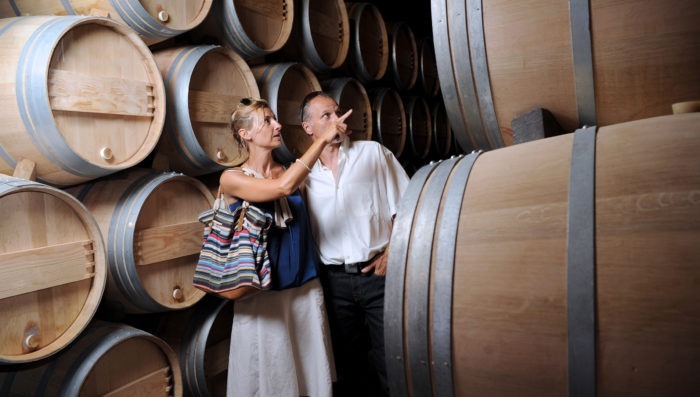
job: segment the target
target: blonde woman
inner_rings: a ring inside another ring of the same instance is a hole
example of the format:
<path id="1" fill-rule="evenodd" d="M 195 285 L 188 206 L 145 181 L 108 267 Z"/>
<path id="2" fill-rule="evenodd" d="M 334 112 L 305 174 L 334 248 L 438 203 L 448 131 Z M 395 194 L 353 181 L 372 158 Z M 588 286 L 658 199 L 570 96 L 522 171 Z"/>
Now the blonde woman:
<path id="1" fill-rule="evenodd" d="M 221 188 L 229 198 L 246 200 L 273 216 L 274 224 L 268 235 L 268 250 L 273 272 L 272 290 L 262 292 L 235 302 L 229 362 L 227 396 L 331 396 L 335 372 L 322 290 L 319 278 L 319 261 L 310 228 L 307 211 L 299 189 L 324 148 L 333 141 L 348 134 L 345 122 L 351 111 L 342 116 L 298 159 L 287 168 L 273 159 L 273 150 L 281 145 L 281 126 L 265 100 L 243 98 L 232 116 L 232 127 L 234 138 L 248 149 L 249 157 L 241 166 L 223 172 L 220 178 Z M 234 210 L 239 203 L 233 203 L 230 208 Z"/>

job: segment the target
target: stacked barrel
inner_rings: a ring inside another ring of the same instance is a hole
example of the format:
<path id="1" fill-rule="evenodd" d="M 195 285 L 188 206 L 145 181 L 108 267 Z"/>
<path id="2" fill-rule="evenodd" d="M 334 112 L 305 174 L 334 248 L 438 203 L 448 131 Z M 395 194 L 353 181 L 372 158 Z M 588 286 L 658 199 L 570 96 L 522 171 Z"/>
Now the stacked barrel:
<path id="1" fill-rule="evenodd" d="M 300 101 L 308 92 L 324 89 L 344 107 L 356 110 L 348 122 L 354 132 L 350 139 L 383 141 L 404 163 L 425 162 L 433 141 L 431 107 L 438 102 L 436 67 L 430 38 L 417 42 L 408 23 L 388 21 L 374 4 L 337 1 L 196 1 L 160 2 L 106 1 L 17 1 L 0 4 L 0 209 L 4 221 L 0 238 L 0 309 L 6 322 L 0 335 L 1 389 L 16 395 L 88 395 L 151 390 L 167 395 L 221 393 L 225 386 L 232 309 L 191 286 L 191 281 L 204 230 L 196 215 L 211 207 L 220 171 L 244 162 L 248 152 L 231 137 L 230 114 L 243 96 L 266 98 L 283 125 L 283 144 L 276 153 L 282 161 L 292 161 L 311 144 L 298 119 Z M 95 381 L 114 369 L 109 382 Z"/>
<path id="2" fill-rule="evenodd" d="M 346 2 L 342 0 L 46 1 L 18 0 L 0 3 L 0 246 L 0 389 L 14 395 L 95 395 L 99 394 L 218 395 L 225 393 L 233 305 L 195 289 L 191 283 L 204 229 L 196 215 L 211 207 L 221 171 L 244 162 L 248 152 L 231 137 L 231 114 L 242 97 L 266 98 L 283 126 L 283 145 L 274 152 L 282 162 L 292 162 L 312 143 L 298 120 L 301 101 L 310 91 L 325 90 L 345 109 L 355 109 L 349 120 L 353 140 L 376 140 L 393 152 L 413 177 L 395 224 L 387 285 L 387 357 L 392 395 L 561 394 L 567 378 L 579 378 L 563 360 L 565 292 L 561 238 L 566 235 L 566 174 L 573 135 L 516 146 L 523 115 L 534 109 L 547 109 L 558 123 L 560 136 L 585 125 L 611 126 L 602 130 L 598 171 L 602 187 L 594 198 L 603 215 L 594 219 L 602 237 L 592 241 L 600 247 L 599 336 L 598 391 L 612 395 L 697 391 L 692 369 L 699 360 L 697 292 L 700 232 L 697 116 L 669 116 L 674 102 L 678 112 L 697 111 L 700 94 L 700 4 L 684 0 L 673 6 L 647 0 L 636 2 L 515 2 L 431 1 L 432 34 L 415 35 L 420 30 L 372 2 Z M 642 266 L 649 276 L 637 276 L 633 267 Z"/>
<path id="3" fill-rule="evenodd" d="M 172 10 L 146 2 L 92 2 L 87 10 L 80 2 L 13 2 L 0 4 L 0 101 L 3 105 L 0 126 L 0 212 L 3 218 L 0 236 L 0 311 L 4 322 L 0 337 L 0 389 L 12 395 L 87 395 L 124 394 L 183 395 L 184 386 L 180 360 L 173 347 L 158 336 L 127 324 L 128 314 L 145 313 L 150 315 L 184 310 L 197 304 L 205 295 L 190 285 L 201 243 L 202 226 L 197 220 L 198 213 L 212 206 L 213 198 L 207 186 L 191 175 L 149 167 L 155 153 L 184 150 L 163 139 L 170 130 L 204 134 L 228 124 L 229 94 L 239 97 L 259 94 L 249 68 L 235 52 L 221 48 L 184 49 L 170 58 L 171 50 L 158 58 L 149 45 L 167 41 L 201 23 L 209 11 L 212 1 L 172 3 Z M 209 140 L 191 148 L 192 169 L 216 170 L 243 157 L 239 149 L 210 132 Z M 209 67 L 214 75 L 229 77 L 216 85 L 203 81 Z M 204 151 L 220 163 L 200 161 Z M 169 99 L 184 93 L 185 106 Z M 167 74 L 169 65 L 179 60 L 178 69 Z M 248 86 L 237 77 L 248 76 Z M 225 131 L 218 136 L 230 137 Z"/>
<path id="4" fill-rule="evenodd" d="M 474 149 L 489 150 L 514 144 L 514 120 L 535 108 L 545 108 L 554 115 L 563 132 L 571 132 L 584 125 L 606 125 L 670 114 L 672 103 L 698 100 L 700 76 L 695 72 L 700 64 L 700 29 L 696 21 L 699 6 L 695 0 L 682 0 L 669 7 L 650 0 L 632 2 L 600 1 L 542 1 L 485 3 L 463 0 L 440 0 L 431 2 L 432 29 L 441 88 L 448 116 L 459 142 Z"/>

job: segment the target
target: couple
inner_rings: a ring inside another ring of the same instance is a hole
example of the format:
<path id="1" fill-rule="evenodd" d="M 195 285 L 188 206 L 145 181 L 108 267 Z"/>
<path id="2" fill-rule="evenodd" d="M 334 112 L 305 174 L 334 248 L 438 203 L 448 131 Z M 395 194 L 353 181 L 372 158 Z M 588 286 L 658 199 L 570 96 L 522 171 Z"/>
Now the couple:
<path id="1" fill-rule="evenodd" d="M 227 396 L 301 396 L 388 395 L 384 357 L 383 312 L 387 251 L 393 220 L 401 194 L 408 184 L 408 177 L 392 153 L 378 143 L 367 141 L 352 142 L 346 137 L 351 134 L 345 121 L 352 109 L 339 117 L 337 102 L 325 92 L 312 92 L 303 100 L 301 112 L 302 126 L 313 142 L 309 149 L 287 168 L 273 160 L 272 151 L 281 145 L 281 126 L 265 100 L 243 98 L 232 116 L 233 137 L 248 149 L 249 157 L 241 166 L 223 172 L 219 181 L 226 196 L 247 200 L 273 215 L 275 225 L 269 231 L 268 250 L 275 271 L 273 289 L 235 302 L 228 377 Z M 337 369 L 338 379 L 334 391 L 333 379 Z M 333 349 L 329 339 L 329 322 Z"/>

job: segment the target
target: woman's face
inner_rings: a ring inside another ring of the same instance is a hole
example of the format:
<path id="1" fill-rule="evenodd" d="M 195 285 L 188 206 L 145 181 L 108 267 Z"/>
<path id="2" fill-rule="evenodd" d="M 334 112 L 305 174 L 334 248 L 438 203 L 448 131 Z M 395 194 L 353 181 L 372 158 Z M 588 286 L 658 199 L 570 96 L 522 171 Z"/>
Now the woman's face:
<path id="1" fill-rule="evenodd" d="M 266 107 L 255 112 L 255 120 L 254 125 L 249 132 L 250 139 L 249 143 L 264 148 L 276 148 L 281 146 L 281 125 L 277 120 L 271 109 Z"/>

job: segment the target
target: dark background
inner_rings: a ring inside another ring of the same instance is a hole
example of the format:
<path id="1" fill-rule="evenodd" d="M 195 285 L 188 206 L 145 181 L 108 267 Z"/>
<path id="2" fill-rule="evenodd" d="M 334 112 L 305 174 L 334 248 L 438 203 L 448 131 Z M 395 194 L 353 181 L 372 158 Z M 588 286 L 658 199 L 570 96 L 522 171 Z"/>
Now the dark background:
<path id="1" fill-rule="evenodd" d="M 380 11 L 386 22 L 407 22 L 412 29 L 417 41 L 426 36 L 432 36 L 432 22 L 430 10 L 430 0 L 407 0 L 403 1 L 397 0 L 371 0 L 366 2 L 374 4 Z"/>

